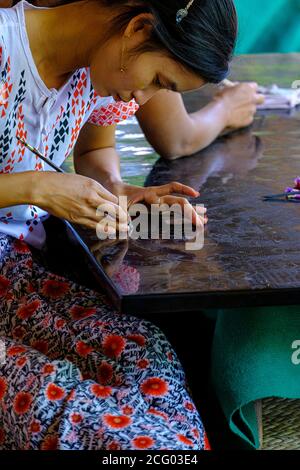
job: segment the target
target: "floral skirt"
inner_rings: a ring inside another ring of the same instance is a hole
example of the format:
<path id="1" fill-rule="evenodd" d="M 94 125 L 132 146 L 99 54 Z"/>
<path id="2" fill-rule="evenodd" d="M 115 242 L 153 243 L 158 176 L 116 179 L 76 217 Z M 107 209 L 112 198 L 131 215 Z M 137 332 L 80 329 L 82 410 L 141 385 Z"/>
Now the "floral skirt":
<path id="1" fill-rule="evenodd" d="M 116 313 L 105 296 L 65 278 L 49 273 L 36 258 L 27 244 L 4 234 L 0 235 L 0 449 L 84 450 L 88 449 L 123 450 L 143 449 L 156 450 L 201 450 L 209 447 L 200 417 L 190 397 L 182 367 L 175 353 L 163 333 L 148 321 Z"/>

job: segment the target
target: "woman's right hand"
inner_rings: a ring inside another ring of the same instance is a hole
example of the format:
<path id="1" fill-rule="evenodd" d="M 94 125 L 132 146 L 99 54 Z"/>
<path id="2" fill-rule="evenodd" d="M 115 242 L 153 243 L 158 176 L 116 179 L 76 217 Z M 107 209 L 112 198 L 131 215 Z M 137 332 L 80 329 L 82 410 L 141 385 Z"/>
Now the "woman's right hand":
<path id="1" fill-rule="evenodd" d="M 128 232 L 128 212 L 118 205 L 118 198 L 105 189 L 102 185 L 90 178 L 75 174 L 68 174 L 52 172 L 36 172 L 32 192 L 32 200 L 33 204 L 55 216 L 65 219 L 75 224 L 78 224 L 94 230 L 102 230 L 98 222 L 105 221 L 105 227 L 104 232 L 108 234 L 113 234 L 117 231 Z M 110 215 L 109 219 L 106 214 Z"/>

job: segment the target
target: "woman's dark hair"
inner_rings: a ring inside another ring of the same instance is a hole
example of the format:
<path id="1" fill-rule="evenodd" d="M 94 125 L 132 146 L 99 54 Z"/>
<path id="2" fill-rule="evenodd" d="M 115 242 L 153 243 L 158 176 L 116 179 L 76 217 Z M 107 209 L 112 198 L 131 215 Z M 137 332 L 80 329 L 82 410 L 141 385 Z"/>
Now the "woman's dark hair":
<path id="1" fill-rule="evenodd" d="M 237 17 L 233 0 L 195 0 L 189 10 L 188 14 L 178 26 L 176 22 L 176 14 L 178 10 L 186 7 L 189 0 L 100 0 L 103 5 L 109 7 L 119 7 L 120 12 L 116 17 L 112 26 L 116 31 L 122 31 L 133 17 L 143 12 L 150 12 L 154 15 L 155 21 L 153 31 L 149 43 L 143 46 L 143 51 L 155 50 L 164 48 L 176 57 L 177 61 L 208 82 L 217 83 L 223 80 L 228 73 L 229 65 L 235 46 L 237 34 Z"/>
<path id="2" fill-rule="evenodd" d="M 178 10 L 187 7 L 188 0 L 93 0 L 99 2 L 104 6 L 110 9 L 114 8 L 118 11 L 111 27 L 111 32 L 119 32 L 125 29 L 130 20 L 140 13 L 151 12 L 155 18 L 152 36 L 147 44 L 140 48 L 140 52 L 159 50 L 163 48 L 177 58 L 178 62 L 199 76 L 207 82 L 218 83 L 226 77 L 235 46 L 237 34 L 237 17 L 233 0 L 195 0 L 189 9 L 188 16 L 184 18 L 180 24 L 176 24 L 176 14 Z M 49 0 L 50 5 L 60 5 L 74 2 L 77 0 Z M 28 0 L 36 4 L 44 4 L 48 1 Z"/>

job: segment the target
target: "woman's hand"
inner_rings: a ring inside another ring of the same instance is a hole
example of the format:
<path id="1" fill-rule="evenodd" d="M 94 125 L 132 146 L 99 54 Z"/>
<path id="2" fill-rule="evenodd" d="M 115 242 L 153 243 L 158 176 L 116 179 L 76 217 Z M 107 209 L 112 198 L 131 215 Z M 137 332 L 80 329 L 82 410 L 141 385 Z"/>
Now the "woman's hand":
<path id="1" fill-rule="evenodd" d="M 226 86 L 219 91 L 217 93 L 214 98 L 222 103 L 222 107 L 225 115 L 226 128 L 235 129 L 246 127 L 252 124 L 257 109 L 257 105 L 264 103 L 264 96 L 258 93 L 258 84 L 250 82 L 252 83 L 243 83 L 233 84 L 233 86 Z"/>
<path id="2" fill-rule="evenodd" d="M 198 197 L 199 193 L 190 187 L 177 182 L 174 182 L 161 186 L 143 187 L 133 186 L 120 182 L 113 185 L 112 192 L 118 196 L 127 196 L 128 200 L 128 209 L 134 204 L 141 202 L 144 202 L 149 205 L 154 204 L 158 204 L 160 205 L 165 204 L 169 206 L 176 204 L 180 205 L 184 214 L 195 225 L 207 223 L 206 209 L 202 207 L 194 208 L 188 200 L 187 197 Z"/>
<path id="3" fill-rule="evenodd" d="M 99 223 L 102 219 L 107 225 L 103 232 L 109 234 L 113 234 L 117 231 L 127 232 L 128 228 L 128 213 L 118 205 L 118 198 L 105 189 L 104 187 L 91 178 L 74 174 L 64 174 L 52 172 L 36 172 L 33 179 L 32 199 L 32 203 L 38 206 L 53 215 L 94 230 L 99 229 Z M 100 205 L 101 210 L 96 213 Z M 110 216 L 108 221 L 107 213 Z"/>

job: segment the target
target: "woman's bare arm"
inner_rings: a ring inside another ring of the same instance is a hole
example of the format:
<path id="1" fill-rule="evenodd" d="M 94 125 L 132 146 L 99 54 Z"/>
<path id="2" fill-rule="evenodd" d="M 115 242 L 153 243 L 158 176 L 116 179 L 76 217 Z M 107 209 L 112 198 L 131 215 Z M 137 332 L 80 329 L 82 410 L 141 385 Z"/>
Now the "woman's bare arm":
<path id="1" fill-rule="evenodd" d="M 196 112 L 189 114 L 186 109 L 181 95 L 172 91 L 162 90 L 155 95 L 144 105 L 140 109 L 137 114 L 139 122 L 149 142 L 160 155 L 168 159 L 172 159 L 193 154 L 209 145 L 228 127 L 234 129 L 250 125 L 253 121 L 257 104 L 263 101 L 263 97 L 257 94 L 257 84 L 240 84 L 221 91 L 212 102 L 205 107 Z"/>

